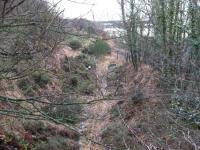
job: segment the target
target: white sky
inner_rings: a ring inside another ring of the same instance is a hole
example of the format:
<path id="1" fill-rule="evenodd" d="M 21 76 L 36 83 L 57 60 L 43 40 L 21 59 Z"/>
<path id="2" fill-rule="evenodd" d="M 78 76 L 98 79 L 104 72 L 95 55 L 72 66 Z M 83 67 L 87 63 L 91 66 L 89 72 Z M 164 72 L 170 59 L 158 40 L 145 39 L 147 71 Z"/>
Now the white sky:
<path id="1" fill-rule="evenodd" d="M 65 9 L 64 16 L 66 18 L 76 18 L 82 16 L 80 17 L 85 18 L 91 20 L 99 21 L 114 20 L 119 20 L 120 18 L 120 8 L 118 2 L 117 4 L 117 0 L 68 0 L 62 0 L 59 6 L 60 10 Z M 61 0 L 48 0 L 48 1 L 56 3 L 57 2 Z M 91 4 L 95 4 L 93 5 L 95 6 L 87 5 L 88 3 Z M 75 1 L 79 3 L 77 3 L 71 2 L 69 1 Z M 87 3 L 87 4 L 79 4 L 81 3 Z"/>

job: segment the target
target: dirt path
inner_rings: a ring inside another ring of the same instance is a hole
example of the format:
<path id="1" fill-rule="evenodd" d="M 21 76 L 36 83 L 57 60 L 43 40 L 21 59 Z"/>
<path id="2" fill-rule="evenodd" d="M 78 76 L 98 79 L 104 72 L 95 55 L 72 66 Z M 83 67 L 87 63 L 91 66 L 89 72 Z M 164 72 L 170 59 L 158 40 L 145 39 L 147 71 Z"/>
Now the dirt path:
<path id="1" fill-rule="evenodd" d="M 87 135 L 86 136 L 86 137 L 95 141 L 101 143 L 101 131 L 109 124 L 110 120 L 110 113 L 109 113 L 112 107 L 117 102 L 111 101 L 105 101 L 103 102 L 99 102 L 93 105 L 85 106 L 83 115 L 87 117 L 88 119 L 81 123 L 80 127 L 82 132 Z M 104 96 L 108 94 L 107 90 L 106 89 L 107 85 L 106 76 L 108 69 L 109 64 L 114 63 L 118 65 L 123 65 L 124 61 L 123 57 L 117 56 L 117 54 L 115 51 L 111 51 L 113 52 L 109 55 L 102 58 L 97 61 L 97 72 L 96 72 L 100 89 L 97 93 L 95 99 L 100 98 L 102 98 L 102 92 Z M 81 146 L 80 150 L 103 150 L 105 149 L 103 145 L 101 145 L 95 144 L 90 141 L 85 140 L 84 136 L 80 139 L 80 144 Z"/>

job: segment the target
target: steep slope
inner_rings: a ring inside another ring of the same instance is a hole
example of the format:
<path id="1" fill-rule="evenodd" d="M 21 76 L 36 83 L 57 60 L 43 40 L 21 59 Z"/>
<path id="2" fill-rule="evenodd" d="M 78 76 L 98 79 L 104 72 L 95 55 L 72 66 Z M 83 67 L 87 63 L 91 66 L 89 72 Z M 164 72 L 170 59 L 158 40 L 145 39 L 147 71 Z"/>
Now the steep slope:
<path id="1" fill-rule="evenodd" d="M 172 149 L 189 150 L 198 149 L 197 147 L 199 136 L 200 135 L 199 130 L 190 126 L 173 113 L 170 109 L 171 107 L 171 93 L 166 93 L 165 89 L 161 86 L 161 82 L 159 79 L 159 73 L 153 70 L 150 66 L 146 65 L 141 65 L 139 70 L 136 73 L 130 64 L 123 67 L 123 77 L 125 82 L 123 84 L 125 89 L 124 91 L 126 96 L 111 109 L 110 122 L 106 129 L 103 129 L 101 133 L 101 137 L 104 144 L 109 145 L 114 149 L 145 149 L 149 150 L 160 149 Z"/>
<path id="2" fill-rule="evenodd" d="M 24 111 L 19 109 L 25 108 L 24 113 L 27 108 L 31 111 L 35 111 L 34 110 L 33 106 L 25 102 L 16 106 L 10 103 L 6 102 L 1 102 L 0 109 L 1 107 L 1 114 L 5 114 L 0 119 L 0 149 L 6 150 L 13 149 L 18 149 L 22 150 L 35 148 L 38 149 L 72 149 L 76 150 L 80 148 L 77 142 L 79 135 L 73 131 L 63 127 L 62 125 L 58 125 L 44 119 L 44 121 L 36 120 L 38 121 L 28 121 L 30 120 L 19 116 L 14 118 L 4 113 L 7 111 L 13 111 L 17 110 Z M 62 83 L 58 74 L 56 73 L 63 73 L 62 64 L 65 57 L 74 58 L 80 55 L 82 53 L 79 51 L 72 51 L 67 45 L 58 49 L 41 64 L 43 70 L 38 71 L 32 75 L 18 80 L 19 81 L 6 81 L 8 80 L 1 81 L 1 95 L 7 96 L 14 99 L 25 99 L 31 97 L 37 97 L 46 95 L 48 97 L 43 99 L 47 102 L 49 101 L 54 102 L 57 100 L 57 103 L 65 97 L 58 96 L 63 94 L 63 90 Z M 45 107 L 41 104 L 37 104 L 39 108 L 45 112 L 42 107 Z M 67 107 L 62 111 L 67 111 L 68 109 Z M 48 82 L 44 81 L 48 78 Z M 41 113 L 37 113 L 38 115 Z M 42 72 L 42 74 L 39 73 Z"/>

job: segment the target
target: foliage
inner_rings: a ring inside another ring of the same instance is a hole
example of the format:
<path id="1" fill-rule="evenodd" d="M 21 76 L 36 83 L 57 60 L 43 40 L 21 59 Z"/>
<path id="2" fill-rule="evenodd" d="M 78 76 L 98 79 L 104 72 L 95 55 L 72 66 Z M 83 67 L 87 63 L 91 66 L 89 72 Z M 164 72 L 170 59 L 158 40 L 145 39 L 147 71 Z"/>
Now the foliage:
<path id="1" fill-rule="evenodd" d="M 109 45 L 104 41 L 100 39 L 97 40 L 93 43 L 89 45 L 88 49 L 88 53 L 91 54 L 95 55 L 97 57 L 104 55 L 105 55 L 111 52 L 111 49 Z"/>
<path id="2" fill-rule="evenodd" d="M 49 75 L 47 73 L 43 72 L 36 72 L 34 73 L 28 77 L 25 78 L 18 81 L 18 86 L 23 92 L 26 96 L 34 96 L 36 93 L 40 88 L 44 88 L 49 82 L 50 84 L 51 79 Z"/>
<path id="3" fill-rule="evenodd" d="M 35 135 L 39 133 L 43 133 L 47 128 L 44 123 L 45 122 L 39 121 L 26 121 L 22 123 L 24 124 L 23 125 L 25 130 L 30 132 L 31 134 Z"/>
<path id="4" fill-rule="evenodd" d="M 37 84 L 42 88 L 44 88 L 51 80 L 49 75 L 47 74 L 49 73 L 41 72 L 35 72 L 32 76 L 33 79 L 36 84 Z"/>
<path id="5" fill-rule="evenodd" d="M 43 150 L 50 149 L 54 150 L 58 148 L 59 149 L 76 149 L 74 150 L 78 149 L 78 143 L 75 142 L 79 139 L 79 138 L 78 134 L 73 132 L 74 131 L 66 130 L 62 129 L 62 130 L 47 124 L 43 124 L 45 123 L 41 121 L 25 121 L 23 124 L 26 133 L 30 134 L 30 136 L 32 140 L 32 147 L 33 145 L 34 149 Z"/>
<path id="6" fill-rule="evenodd" d="M 123 85 L 124 81 L 124 70 L 122 66 L 119 66 L 112 62 L 107 68 L 108 68 L 108 71 L 106 75 L 107 87 L 107 89 L 110 95 L 116 95 L 120 96 L 124 95 L 124 89 Z"/>
<path id="7" fill-rule="evenodd" d="M 5 134 L 3 137 L 1 134 L 0 143 L 0 149 L 4 150 L 11 149 L 20 149 L 25 150 L 30 149 L 32 148 L 32 144 L 30 140 L 29 142 L 28 140 L 21 137 L 18 137 L 20 136 L 13 133 L 5 133 Z"/>
<path id="8" fill-rule="evenodd" d="M 172 97 L 171 105 L 170 107 L 171 111 L 178 115 L 181 119 L 191 126 L 195 128 L 199 128 L 200 130 L 200 118 L 199 114 L 200 110 L 200 99 L 199 97 L 192 94 L 185 94 L 181 95 L 177 94 L 174 94 Z"/>
<path id="9" fill-rule="evenodd" d="M 117 107 L 114 106 L 113 108 L 112 106 L 111 113 L 112 118 L 115 118 L 120 116 L 120 115 L 118 111 Z"/>
<path id="10" fill-rule="evenodd" d="M 81 42 L 77 39 L 73 39 L 69 42 L 69 46 L 73 49 L 75 50 L 81 48 Z"/>
<path id="11" fill-rule="evenodd" d="M 122 68 L 118 66 L 114 63 L 113 63 L 109 65 L 108 68 L 108 72 L 106 78 L 108 86 L 115 86 L 120 84 L 122 75 Z"/>
<path id="12" fill-rule="evenodd" d="M 104 143 L 104 144 L 108 145 L 108 148 L 110 144 L 111 145 L 118 148 L 119 149 L 127 149 L 126 145 L 128 145 L 128 147 L 132 149 L 136 149 L 137 148 L 137 144 L 133 142 L 133 138 L 129 133 L 128 129 L 124 126 L 123 125 L 123 124 L 115 122 L 116 123 L 114 123 L 110 126 L 105 129 L 102 133 L 102 139 Z"/>
<path id="13" fill-rule="evenodd" d="M 132 104 L 139 104 L 137 103 L 141 104 L 145 98 L 144 96 L 144 92 L 139 88 L 135 88 L 133 91 L 132 96 L 130 101 L 129 99 L 129 103 Z"/>
<path id="14" fill-rule="evenodd" d="M 96 33 L 96 31 L 94 27 L 90 26 L 89 25 L 86 29 L 86 32 L 90 35 L 95 35 Z"/>
<path id="15" fill-rule="evenodd" d="M 200 35 L 200 6 L 198 1 L 194 0 L 184 1 L 186 0 L 156 0 L 148 1 L 120 0 L 123 24 L 126 31 L 125 38 L 126 44 L 130 52 L 129 54 L 132 60 L 133 65 L 137 71 L 139 66 L 144 63 L 150 65 L 155 69 L 156 69 L 161 77 L 160 86 L 159 88 L 163 88 L 165 93 L 172 95 L 171 105 L 169 109 L 179 118 L 185 121 L 187 125 L 189 124 L 196 128 L 199 128 L 200 121 L 199 114 L 199 104 L 200 78 L 199 74 L 200 70 L 199 63 L 200 57 L 199 53 L 200 47 L 199 43 Z M 133 102 L 140 102 L 143 98 L 143 93 L 140 92 L 132 97 Z M 174 95 L 174 88 L 179 90 Z M 193 131 L 190 127 L 189 132 Z"/>
<path id="16" fill-rule="evenodd" d="M 29 96 L 33 96 L 37 93 L 35 92 L 38 91 L 39 87 L 37 84 L 32 84 L 32 82 L 27 78 L 23 79 L 22 78 L 19 82 L 18 80 L 18 87 L 23 91 L 24 95 Z"/>
<path id="17" fill-rule="evenodd" d="M 77 93 L 89 95 L 94 93 L 93 92 L 95 88 L 95 82 L 93 77 L 91 74 L 92 70 L 96 69 L 95 68 L 95 63 L 91 57 L 84 55 L 82 55 L 75 58 L 66 58 L 63 65 L 63 70 L 67 72 L 65 73 L 70 73 L 70 77 L 67 78 L 64 83 L 63 88 L 63 89 L 65 92 L 76 91 Z M 68 64 L 70 61 L 70 69 Z M 90 66 L 90 70 L 89 68 Z"/>
<path id="18" fill-rule="evenodd" d="M 66 138 L 60 136 L 57 136 L 53 137 L 47 138 L 49 139 L 45 142 L 40 142 L 36 145 L 35 149 L 38 150 L 78 150 L 79 148 L 78 143 L 75 143 Z"/>
<path id="19" fill-rule="evenodd" d="M 65 123 L 71 124 L 75 124 L 79 122 L 79 116 L 81 112 L 82 108 L 82 106 L 77 104 L 78 105 L 64 105 L 66 102 L 66 104 L 69 103 L 74 103 L 78 101 L 74 100 L 70 100 L 69 98 L 63 97 L 58 98 L 60 99 L 56 99 L 57 104 L 58 103 L 61 103 L 61 105 L 48 105 L 42 108 L 43 111 L 49 116 Z"/>
<path id="20" fill-rule="evenodd" d="M 116 119 L 117 120 L 120 116 L 121 114 L 122 117 L 126 117 L 127 115 L 127 114 L 126 110 L 122 109 L 123 107 L 123 105 L 118 105 L 120 104 L 117 105 L 112 107 L 111 111 L 111 115 L 112 119 Z M 118 106 L 120 108 L 120 112 L 119 113 Z M 131 106 L 130 104 L 129 106 Z"/>
<path id="21" fill-rule="evenodd" d="M 93 81 L 87 80 L 88 81 L 83 81 L 79 84 L 78 88 L 78 92 L 79 91 L 84 94 L 89 95 L 93 93 L 95 89 L 95 83 Z"/>
<path id="22" fill-rule="evenodd" d="M 0 37 L 5 37 L 0 39 L 0 47 L 1 51 L 3 51 L 0 55 L 0 79 L 6 79 L 4 78 L 12 79 L 27 76 L 29 72 L 35 70 L 36 66 L 39 67 L 39 63 L 50 54 L 52 53 L 52 51 L 56 46 L 63 38 L 62 34 L 59 33 L 63 27 L 62 20 L 60 17 L 60 12 L 57 12 L 55 6 L 50 6 L 46 1 L 42 0 L 18 0 L 14 1 L 10 0 L 0 1 L 0 9 L 5 11 L 0 11 Z M 21 68 L 21 70 L 18 69 Z"/>

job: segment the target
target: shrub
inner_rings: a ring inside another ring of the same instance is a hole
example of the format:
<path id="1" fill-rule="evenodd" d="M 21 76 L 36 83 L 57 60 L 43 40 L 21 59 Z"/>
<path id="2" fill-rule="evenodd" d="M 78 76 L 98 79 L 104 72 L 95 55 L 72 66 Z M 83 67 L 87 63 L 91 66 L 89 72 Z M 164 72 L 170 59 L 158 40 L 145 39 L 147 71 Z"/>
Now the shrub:
<path id="1" fill-rule="evenodd" d="M 94 82 L 90 80 L 85 80 L 87 81 L 82 81 L 79 85 L 78 89 L 80 92 L 80 93 L 88 95 L 92 94 L 95 88 L 95 83 Z"/>
<path id="2" fill-rule="evenodd" d="M 47 73 L 35 72 L 34 74 L 26 78 L 22 79 L 18 81 L 18 86 L 23 92 L 26 96 L 34 96 L 38 89 L 40 88 L 44 88 L 51 80 L 48 74 Z"/>
<path id="3" fill-rule="evenodd" d="M 70 81 L 69 83 L 65 83 L 63 86 L 63 87 L 64 92 L 69 92 L 70 90 L 75 91 L 76 91 L 76 93 L 89 95 L 93 94 L 95 87 L 95 83 L 90 77 L 86 72 L 86 74 L 78 72 L 78 73 L 72 75 L 71 79 L 70 77 Z"/>
<path id="4" fill-rule="evenodd" d="M 63 69 L 67 73 L 69 69 L 66 68 L 68 62 L 66 62 L 70 59 L 71 66 L 70 73 L 70 77 L 66 78 L 63 85 L 63 90 L 64 92 L 68 92 L 72 91 L 81 94 L 85 94 L 89 95 L 94 93 L 93 92 L 95 88 L 95 82 L 92 76 L 91 75 L 91 70 L 87 68 L 90 66 L 92 70 L 93 69 L 95 68 L 95 63 L 94 59 L 91 58 L 86 55 L 81 55 L 75 58 L 67 58 L 64 60 Z"/>
<path id="5" fill-rule="evenodd" d="M 79 148 L 78 143 L 71 141 L 68 139 L 61 136 L 54 136 L 56 137 L 51 137 L 45 142 L 39 142 L 35 147 L 36 150 L 78 150 Z"/>
<path id="6" fill-rule="evenodd" d="M 172 97 L 171 105 L 170 106 L 171 111 L 178 115 L 181 119 L 187 123 L 187 124 L 196 129 L 196 128 L 200 129 L 200 118 L 199 114 L 200 110 L 200 98 L 192 94 L 186 94 L 180 95 L 175 93 Z"/>
<path id="7" fill-rule="evenodd" d="M 79 82 L 79 81 L 78 77 L 75 76 L 70 79 L 70 83 L 72 86 L 73 87 L 77 87 Z"/>
<path id="8" fill-rule="evenodd" d="M 121 101 L 119 102 L 118 103 L 118 104 L 112 107 L 111 111 L 111 115 L 112 119 L 119 119 L 117 118 L 121 116 L 120 115 L 125 118 L 127 116 L 127 112 L 123 109 L 124 104 L 123 106 L 124 102 L 125 101 Z M 118 106 L 120 110 L 120 111 L 119 113 Z"/>
<path id="9" fill-rule="evenodd" d="M 104 55 L 106 55 L 106 54 L 111 52 L 111 49 L 109 45 L 104 41 L 100 39 L 99 39 L 94 43 L 89 45 L 88 52 L 96 56 L 97 57 Z"/>
<path id="10" fill-rule="evenodd" d="M 23 124 L 25 130 L 30 132 L 32 134 L 36 135 L 37 133 L 41 133 L 46 129 L 45 124 L 41 121 L 25 121 Z"/>
<path id="11" fill-rule="evenodd" d="M 127 148 L 124 142 L 125 140 L 126 144 L 130 147 L 129 148 L 133 149 L 137 148 L 135 142 L 134 144 L 133 139 L 130 134 L 127 128 L 125 127 L 120 123 L 115 123 L 105 129 L 102 133 L 102 139 L 104 144 L 109 145 L 113 145 L 111 146 L 116 147 L 120 149 L 127 149 Z"/>
<path id="12" fill-rule="evenodd" d="M 27 96 L 33 97 L 36 93 L 37 89 L 38 91 L 38 86 L 36 85 L 32 85 L 34 86 L 30 86 L 29 88 L 26 88 L 28 89 L 24 91 L 24 94 Z"/>
<path id="13" fill-rule="evenodd" d="M 123 84 L 122 85 L 124 78 L 124 76 L 123 71 L 121 67 L 122 66 L 116 66 L 116 64 L 115 63 L 111 63 L 108 67 L 108 72 L 106 76 L 107 84 L 108 90 L 109 88 L 110 93 L 112 93 L 116 95 L 124 95 L 124 91 Z"/>
<path id="14" fill-rule="evenodd" d="M 74 39 L 70 41 L 69 44 L 70 47 L 75 50 L 81 48 L 81 46 L 82 46 L 80 41 L 76 39 Z"/>
<path id="15" fill-rule="evenodd" d="M 92 34 L 96 34 L 96 31 L 94 27 L 90 26 L 89 25 L 86 29 L 86 30 L 89 35 Z"/>
<path id="16" fill-rule="evenodd" d="M 48 74 L 47 73 L 35 72 L 32 77 L 33 77 L 33 79 L 37 85 L 38 84 L 41 88 L 44 88 L 51 80 Z"/>
<path id="17" fill-rule="evenodd" d="M 52 117 L 65 123 L 69 123 L 74 124 L 78 122 L 79 120 L 79 118 L 78 118 L 82 108 L 81 106 L 77 104 L 78 105 L 48 105 L 42 108 L 43 111 L 48 115 Z M 74 103 L 75 101 L 76 100 L 72 100 L 67 98 L 68 99 L 61 97 L 55 101 L 58 103 Z"/>
<path id="18" fill-rule="evenodd" d="M 23 126 L 27 134 L 25 135 L 30 135 L 27 139 L 30 141 L 32 146 L 34 145 L 38 148 L 42 148 L 47 147 L 52 148 L 51 142 L 53 142 L 54 141 L 60 143 L 58 144 L 62 144 L 61 140 L 65 138 L 68 142 L 69 141 L 70 141 L 67 145 L 67 146 L 71 145 L 69 144 L 74 142 L 72 141 L 78 141 L 79 139 L 79 134 L 78 134 L 75 132 L 68 129 L 63 129 L 57 128 L 57 127 L 53 125 L 53 126 L 49 124 L 45 124 L 41 121 L 25 121 L 24 123 L 23 121 Z M 41 143 L 42 147 L 39 146 Z M 71 139 L 69 140 L 66 139 Z M 31 137 L 31 141 L 30 139 Z"/>
<path id="19" fill-rule="evenodd" d="M 112 119 L 118 117 L 119 117 L 120 114 L 119 113 L 117 107 L 114 106 L 111 110 L 111 115 Z"/>
<path id="20" fill-rule="evenodd" d="M 30 80 L 32 79 L 26 78 L 24 79 L 23 79 L 19 81 L 18 82 L 18 87 L 22 90 L 24 95 L 27 96 L 34 96 L 36 92 L 39 88 L 40 87 L 36 84 L 33 84 L 35 83 Z"/>
<path id="21" fill-rule="evenodd" d="M 144 92 L 139 88 L 135 88 L 132 93 L 132 96 L 130 102 L 129 100 L 130 104 L 135 104 L 142 103 L 145 99 Z"/>
<path id="22" fill-rule="evenodd" d="M 27 78 L 26 79 L 20 80 L 18 83 L 18 87 L 22 90 L 26 90 L 27 89 L 30 82 Z"/>
<path id="23" fill-rule="evenodd" d="M 0 150 L 16 150 L 14 149 L 19 150 L 17 149 L 24 150 L 31 149 L 32 147 L 32 146 L 29 142 L 22 138 L 20 136 L 13 132 L 5 132 L 3 136 L 1 136 L 0 141 Z"/>
<path id="24" fill-rule="evenodd" d="M 86 54 L 82 54 L 78 56 L 75 58 L 76 63 L 77 62 L 80 62 L 81 63 L 86 67 L 90 66 L 94 68 L 95 68 L 96 64 L 95 58 L 87 55 Z"/>

